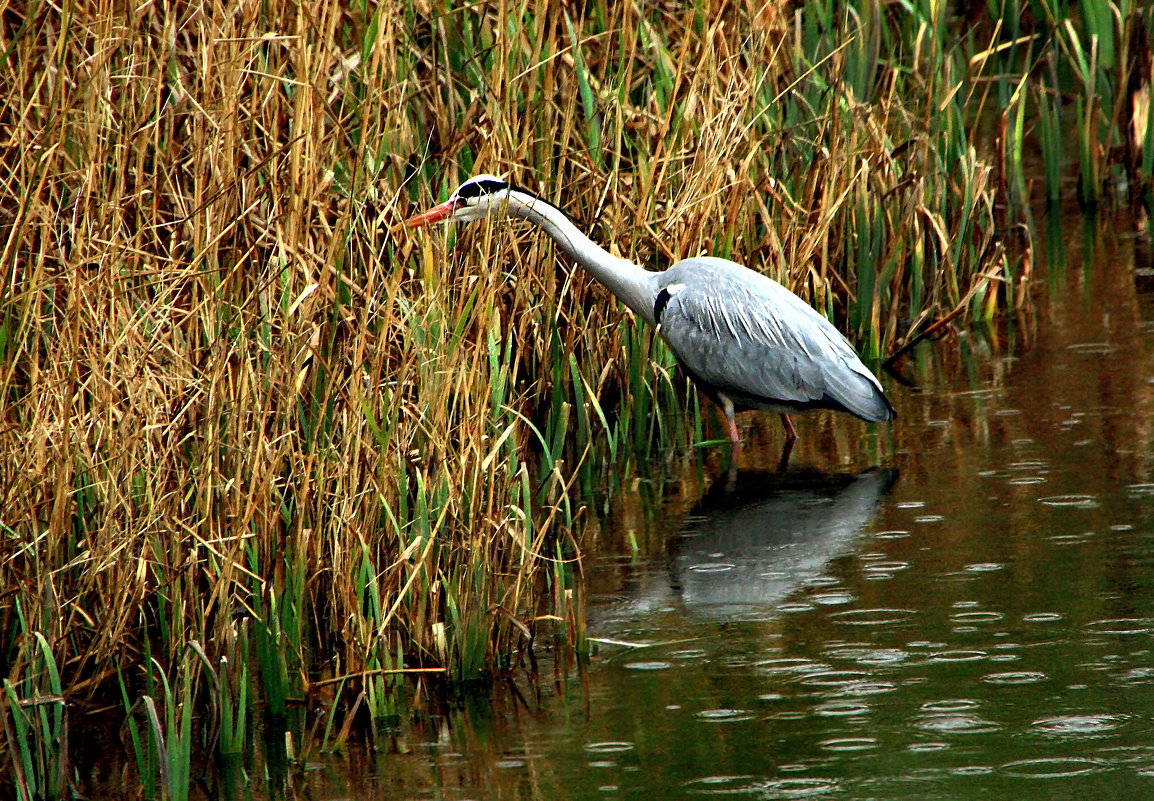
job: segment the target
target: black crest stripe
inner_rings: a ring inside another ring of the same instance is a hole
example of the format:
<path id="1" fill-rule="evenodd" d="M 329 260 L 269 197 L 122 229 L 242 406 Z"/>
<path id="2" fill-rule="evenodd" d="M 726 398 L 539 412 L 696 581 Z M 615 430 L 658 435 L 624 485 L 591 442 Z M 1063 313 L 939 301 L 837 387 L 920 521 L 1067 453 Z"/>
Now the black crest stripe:
<path id="1" fill-rule="evenodd" d="M 502 190 L 510 188 L 508 184 L 502 181 L 485 179 L 484 180 L 469 182 L 461 186 L 458 192 L 458 197 L 462 199 L 467 199 L 495 193 Z"/>

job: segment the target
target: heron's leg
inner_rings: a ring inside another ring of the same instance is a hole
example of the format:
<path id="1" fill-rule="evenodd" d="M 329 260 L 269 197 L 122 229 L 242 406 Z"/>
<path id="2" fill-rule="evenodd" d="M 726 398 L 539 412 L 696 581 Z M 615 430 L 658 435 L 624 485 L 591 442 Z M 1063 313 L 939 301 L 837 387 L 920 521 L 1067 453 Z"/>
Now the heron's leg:
<path id="1" fill-rule="evenodd" d="M 737 428 L 735 420 L 731 413 L 728 417 L 729 432 L 732 446 L 734 450 L 740 452 L 742 446 L 742 442 L 740 434 Z"/>
<path id="2" fill-rule="evenodd" d="M 788 442 L 792 444 L 798 437 L 797 431 L 788 414 L 784 413 L 780 413 L 781 420 L 785 429 L 787 443 Z"/>
<path id="3" fill-rule="evenodd" d="M 740 452 L 742 446 L 741 437 L 736 425 L 735 416 L 735 409 L 731 399 L 724 395 L 719 393 L 719 397 L 728 425 L 731 443 L 735 451 Z"/>
<path id="4" fill-rule="evenodd" d="M 779 460 L 778 469 L 779 472 L 785 472 L 788 466 L 793 448 L 796 440 L 787 438 L 784 444 L 782 452 Z"/>

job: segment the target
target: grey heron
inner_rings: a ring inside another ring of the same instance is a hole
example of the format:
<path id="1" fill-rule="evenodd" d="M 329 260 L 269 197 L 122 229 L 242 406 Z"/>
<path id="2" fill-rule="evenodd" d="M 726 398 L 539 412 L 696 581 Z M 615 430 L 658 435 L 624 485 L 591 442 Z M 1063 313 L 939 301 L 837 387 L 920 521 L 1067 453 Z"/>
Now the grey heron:
<path id="1" fill-rule="evenodd" d="M 447 201 L 401 222 L 392 229 L 419 227 L 441 221 L 475 221 L 502 213 L 536 224 L 564 251 L 664 338 L 682 369 L 704 394 L 724 411 L 732 444 L 741 447 L 735 412 L 756 409 L 780 413 L 789 444 L 798 436 L 788 413 L 817 407 L 846 412 L 868 422 L 890 421 L 897 416 L 876 377 L 862 362 L 848 341 L 827 319 L 778 282 L 728 259 L 705 256 L 687 258 L 662 271 L 652 271 L 612 254 L 592 241 L 559 209 L 533 193 L 488 174 L 475 176 L 461 184 Z"/>

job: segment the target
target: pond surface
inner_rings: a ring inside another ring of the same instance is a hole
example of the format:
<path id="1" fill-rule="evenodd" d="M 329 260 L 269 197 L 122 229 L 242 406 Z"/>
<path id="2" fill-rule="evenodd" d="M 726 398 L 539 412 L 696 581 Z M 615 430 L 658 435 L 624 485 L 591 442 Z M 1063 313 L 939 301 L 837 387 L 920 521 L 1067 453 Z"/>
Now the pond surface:
<path id="1" fill-rule="evenodd" d="M 901 417 L 893 427 L 870 430 L 855 421 L 823 414 L 799 419 L 800 440 L 785 471 L 778 470 L 781 433 L 775 417 L 752 415 L 742 421 L 751 442 L 735 476 L 727 476 L 720 451 L 661 480 L 643 481 L 616 506 L 586 557 L 594 656 L 583 673 L 542 666 L 541 678 L 513 677 L 490 698 L 469 700 L 447 716 L 404 727 L 377 753 L 354 748 L 310 771 L 288 795 L 322 798 L 500 799 L 733 797 L 907 799 L 1154 798 L 1154 293 L 1149 242 L 1112 233 L 1106 220 L 1069 232 L 1052 229 L 1033 309 L 1008 326 L 923 345 L 901 368 L 910 387 L 887 383 Z"/>

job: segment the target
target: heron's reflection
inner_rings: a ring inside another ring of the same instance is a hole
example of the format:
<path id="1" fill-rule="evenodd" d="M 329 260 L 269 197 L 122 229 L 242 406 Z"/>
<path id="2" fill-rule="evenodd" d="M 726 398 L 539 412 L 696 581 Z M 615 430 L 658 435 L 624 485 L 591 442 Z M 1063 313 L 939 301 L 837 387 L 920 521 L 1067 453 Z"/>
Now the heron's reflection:
<path id="1" fill-rule="evenodd" d="M 763 616 L 809 581 L 821 575 L 830 561 L 852 551 L 857 533 L 874 517 L 882 498 L 898 478 L 897 469 L 874 469 L 858 475 L 830 475 L 807 471 L 739 474 L 735 485 L 716 486 L 691 513 L 670 548 L 670 565 L 666 580 L 651 573 L 628 603 L 633 615 L 675 604 L 694 616 L 724 620 Z"/>

